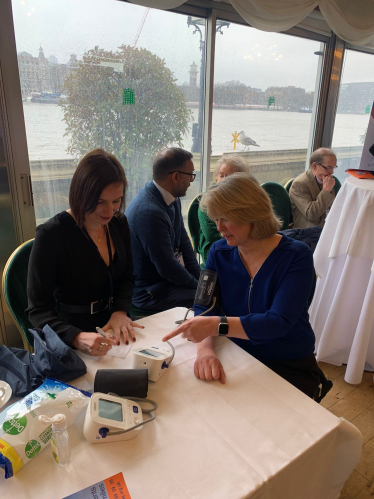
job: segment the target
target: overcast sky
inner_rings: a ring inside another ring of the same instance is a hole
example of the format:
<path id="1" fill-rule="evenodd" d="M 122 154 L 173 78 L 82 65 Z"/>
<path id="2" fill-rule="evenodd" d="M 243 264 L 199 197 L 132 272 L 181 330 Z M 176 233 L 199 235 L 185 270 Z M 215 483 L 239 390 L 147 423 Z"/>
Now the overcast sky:
<path id="1" fill-rule="evenodd" d="M 101 48 L 115 51 L 121 44 L 132 45 L 146 9 L 138 6 L 114 0 L 12 0 L 13 6 L 17 51 L 26 51 L 37 57 L 41 43 L 46 57 L 54 54 L 60 63 L 66 63 L 73 52 L 80 59 L 85 51 L 92 49 L 97 45 Z M 217 34 L 215 70 L 215 83 L 235 80 L 264 90 L 270 86 L 286 86 L 291 85 L 303 88 L 307 91 L 313 91 L 315 86 L 318 57 L 314 52 L 320 50 L 320 43 L 280 34 L 263 32 L 231 23 L 229 28 L 223 28 L 223 35 Z M 193 61 L 200 67 L 201 53 L 199 49 L 199 33 L 193 34 L 193 28 L 187 26 L 187 16 L 151 9 L 148 14 L 137 45 L 149 50 L 162 58 L 173 72 L 179 84 L 189 81 L 189 67 Z M 374 66 L 371 55 L 355 53 L 350 53 L 346 61 L 343 82 L 374 81 Z"/>

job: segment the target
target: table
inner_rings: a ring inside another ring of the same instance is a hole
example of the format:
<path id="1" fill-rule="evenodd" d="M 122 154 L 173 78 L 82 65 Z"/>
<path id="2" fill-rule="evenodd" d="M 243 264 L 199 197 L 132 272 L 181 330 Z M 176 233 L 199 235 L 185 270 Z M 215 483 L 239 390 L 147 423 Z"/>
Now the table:
<path id="1" fill-rule="evenodd" d="M 314 255 L 314 264 L 318 278 L 315 294 L 310 310 L 310 320 L 316 336 L 316 344 L 317 360 L 337 365 L 347 364 L 345 379 L 348 383 L 356 384 L 361 382 L 364 369 L 374 370 L 374 224 L 374 181 L 349 177 L 340 190 L 328 216 Z"/>
<path id="2" fill-rule="evenodd" d="M 58 499 L 122 471 L 132 499 L 237 499 L 241 498 L 262 499 L 323 499 L 338 498 L 342 487 L 358 460 L 361 452 L 362 436 L 352 424 L 336 417 L 307 397 L 226 338 L 217 338 L 216 351 L 224 366 L 227 376 L 226 384 L 197 380 L 193 373 L 196 345 L 178 337 L 172 340 L 176 350 L 175 361 L 158 383 L 150 383 L 148 397 L 157 402 L 156 420 L 145 426 L 137 438 L 126 442 L 116 442 L 94 445 L 85 441 L 82 434 L 83 415 L 69 428 L 72 462 L 65 468 L 60 468 L 54 464 L 48 448 L 8 481 L 0 479 L 1 499 L 23 498 Z M 138 321 L 146 327 L 138 333 L 136 345 L 144 345 L 151 338 L 157 341 L 167 332 L 174 328 L 174 321 L 184 317 L 185 308 L 177 308 Z M 86 357 L 88 373 L 74 384 L 86 381 L 91 385 L 97 368 L 126 367 L 130 365 L 130 353 L 126 360 L 105 358 L 97 360 Z"/>

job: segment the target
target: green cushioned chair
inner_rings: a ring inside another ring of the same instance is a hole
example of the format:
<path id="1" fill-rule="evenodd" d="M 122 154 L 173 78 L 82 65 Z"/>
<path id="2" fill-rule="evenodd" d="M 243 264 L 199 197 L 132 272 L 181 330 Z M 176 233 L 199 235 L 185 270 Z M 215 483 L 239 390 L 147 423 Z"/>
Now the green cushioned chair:
<path id="1" fill-rule="evenodd" d="M 294 178 L 293 178 L 288 181 L 287 182 L 284 186 L 285 189 L 289 194 L 290 188 L 294 180 Z"/>
<path id="2" fill-rule="evenodd" d="M 275 182 L 267 182 L 261 185 L 269 196 L 272 202 L 274 210 L 277 216 L 281 218 L 283 222 L 283 224 L 280 230 L 284 230 L 288 229 L 291 219 L 291 205 L 288 193 L 283 186 Z"/>
<path id="3" fill-rule="evenodd" d="M 337 177 L 333 176 L 333 177 L 335 180 L 335 185 L 334 187 L 335 195 L 336 197 L 341 187 L 341 183 Z"/>
<path id="4" fill-rule="evenodd" d="M 198 210 L 201 197 L 201 194 L 197 195 L 191 202 L 188 209 L 187 214 L 187 222 L 192 242 L 192 244 L 195 254 L 198 254 L 199 243 L 200 237 L 200 227 L 198 215 Z"/>
<path id="5" fill-rule="evenodd" d="M 33 338 L 28 329 L 33 327 L 29 321 L 25 313 L 28 304 L 26 291 L 28 266 L 29 259 L 34 239 L 32 239 L 22 244 L 12 253 L 7 262 L 4 269 L 2 283 L 2 291 L 6 304 L 13 319 L 17 327 L 21 334 L 25 350 L 33 351 Z"/>

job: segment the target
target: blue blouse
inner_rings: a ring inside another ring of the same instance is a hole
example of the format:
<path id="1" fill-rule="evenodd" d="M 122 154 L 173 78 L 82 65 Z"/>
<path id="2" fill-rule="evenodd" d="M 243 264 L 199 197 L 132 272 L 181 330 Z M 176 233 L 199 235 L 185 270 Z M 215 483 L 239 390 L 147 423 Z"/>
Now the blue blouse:
<path id="1" fill-rule="evenodd" d="M 308 356 L 314 352 L 315 336 L 309 321 L 307 301 L 312 287 L 314 272 L 312 252 L 306 244 L 283 235 L 281 241 L 268 257 L 252 280 L 242 261 L 237 247 L 229 247 L 224 239 L 216 242 L 211 247 L 205 268 L 217 272 L 222 298 L 222 307 L 227 317 L 239 317 L 249 340 L 229 338 L 259 360 L 297 360 Z M 195 305 L 195 316 L 201 313 L 206 309 Z M 219 310 L 213 310 L 207 315 L 219 315 Z"/>

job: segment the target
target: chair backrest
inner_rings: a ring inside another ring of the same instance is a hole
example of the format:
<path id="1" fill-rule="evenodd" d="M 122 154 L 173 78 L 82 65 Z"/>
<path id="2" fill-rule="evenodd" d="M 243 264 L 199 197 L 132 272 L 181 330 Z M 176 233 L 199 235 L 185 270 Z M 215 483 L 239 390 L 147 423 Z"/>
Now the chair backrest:
<path id="1" fill-rule="evenodd" d="M 333 177 L 335 180 L 335 185 L 334 187 L 335 195 L 336 197 L 341 187 L 341 183 L 337 177 L 333 176 Z"/>
<path id="2" fill-rule="evenodd" d="M 4 269 L 2 283 L 2 291 L 6 304 L 13 319 L 22 336 L 25 349 L 32 351 L 33 341 L 33 336 L 29 333 L 28 329 L 33 327 L 29 321 L 25 313 L 28 304 L 26 287 L 27 283 L 28 263 L 34 239 L 32 239 L 22 244 L 12 253 L 7 262 Z"/>
<path id="3" fill-rule="evenodd" d="M 277 216 L 281 217 L 283 224 L 280 230 L 285 230 L 289 228 L 290 221 L 291 217 L 291 205 L 288 193 L 283 186 L 275 182 L 267 182 L 261 185 L 268 194 L 272 202 L 273 208 Z"/>
<path id="4" fill-rule="evenodd" d="M 198 215 L 198 210 L 201 197 L 201 194 L 197 195 L 191 202 L 188 209 L 187 214 L 187 222 L 189 231 L 191 236 L 193 248 L 196 255 L 198 252 L 200 236 L 200 227 Z"/>
<path id="5" fill-rule="evenodd" d="M 287 192 L 289 193 L 290 189 L 291 186 L 294 180 L 294 178 L 291 179 L 286 183 L 284 187 Z"/>

